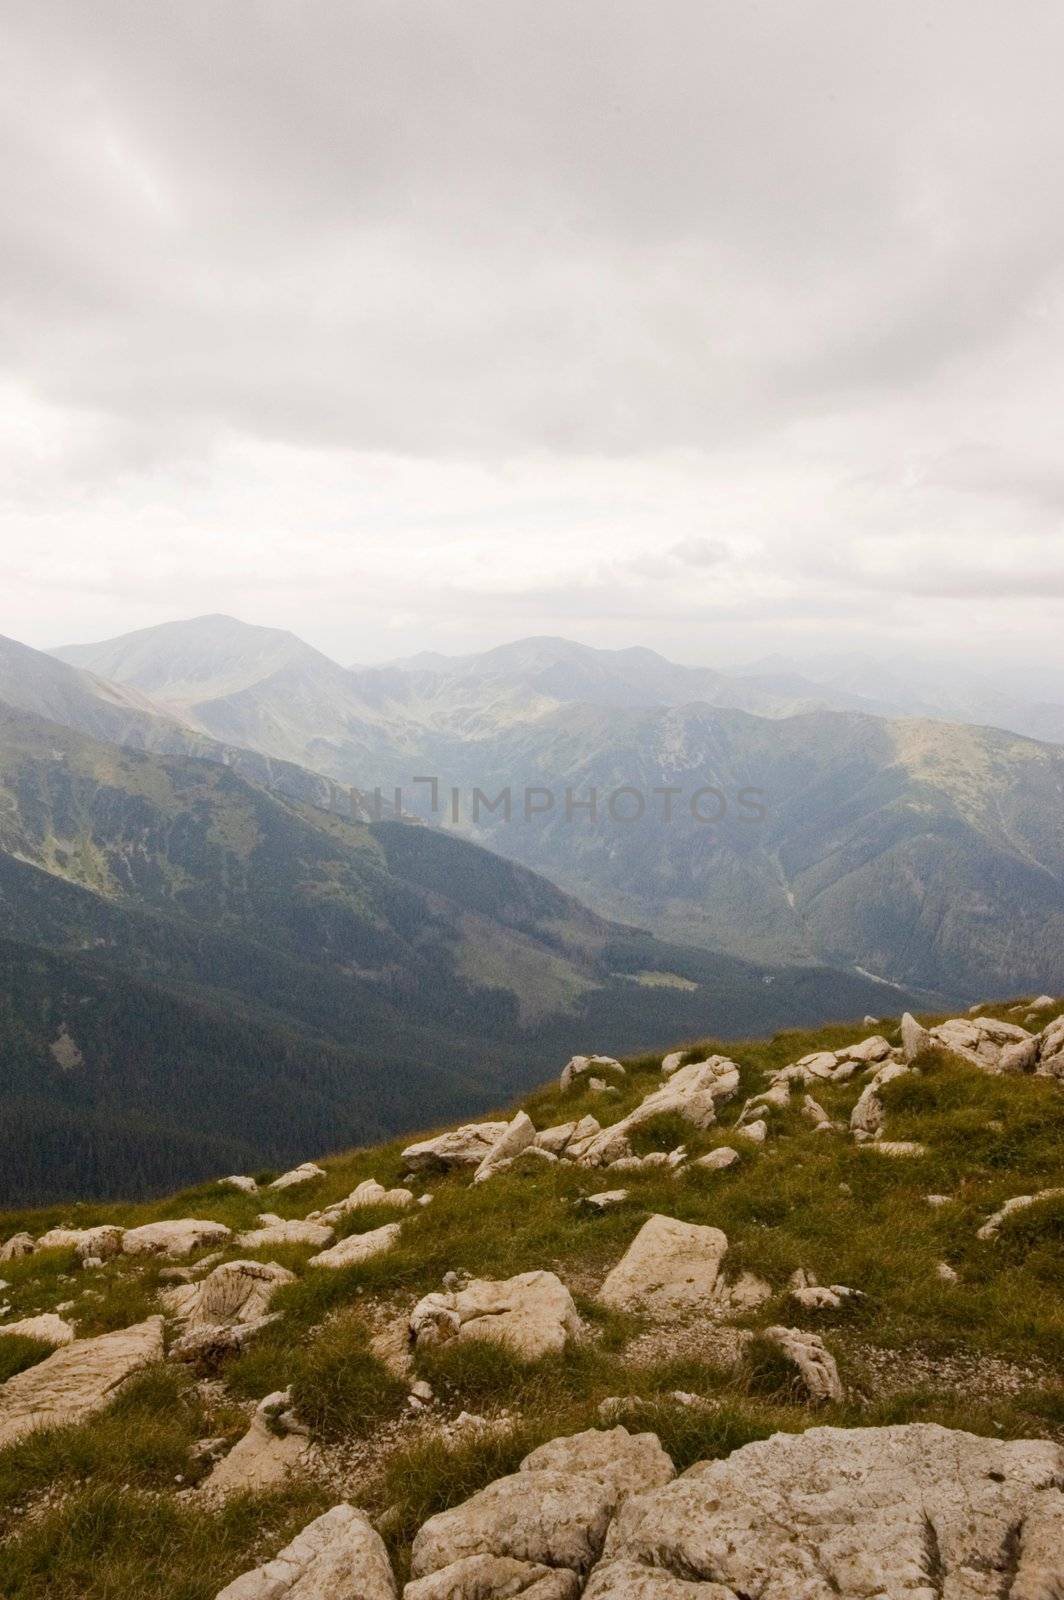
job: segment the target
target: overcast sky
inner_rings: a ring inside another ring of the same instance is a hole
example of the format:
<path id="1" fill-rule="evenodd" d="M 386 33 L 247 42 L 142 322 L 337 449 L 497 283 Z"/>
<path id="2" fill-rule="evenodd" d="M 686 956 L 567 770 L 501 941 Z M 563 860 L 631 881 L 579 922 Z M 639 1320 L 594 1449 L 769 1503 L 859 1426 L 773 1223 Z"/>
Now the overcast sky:
<path id="1" fill-rule="evenodd" d="M 955 648 L 981 668 L 1004 656 L 1064 665 L 1064 9 L 1059 0 L 639 0 L 67 0 L 5 0 L 0 16 L 0 629 L 37 646 L 92 638 L 210 610 L 292 628 L 344 660 L 369 661 L 421 648 L 468 650 L 528 633 L 557 632 L 600 644 L 649 643 L 682 660 L 722 663 L 772 650 Z"/>

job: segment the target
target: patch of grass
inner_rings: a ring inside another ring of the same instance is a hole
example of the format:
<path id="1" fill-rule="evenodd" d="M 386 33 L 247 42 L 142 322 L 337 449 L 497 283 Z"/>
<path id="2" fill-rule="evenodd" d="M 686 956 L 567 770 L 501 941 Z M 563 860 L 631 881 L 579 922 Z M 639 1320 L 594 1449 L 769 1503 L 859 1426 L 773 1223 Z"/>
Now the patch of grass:
<path id="1" fill-rule="evenodd" d="M 242 1571 L 270 1557 L 326 1506 L 322 1492 L 300 1486 L 266 1498 L 237 1497 L 219 1507 L 200 1506 L 96 1481 L 41 1516 L 0 1547 L 0 1589 L 6 1600 L 208 1600 Z"/>
<path id="2" fill-rule="evenodd" d="M 95 1484 L 159 1490 L 172 1488 L 177 1475 L 189 1473 L 189 1448 L 200 1436 L 242 1432 L 243 1418 L 238 1412 L 210 1412 L 187 1372 L 159 1363 L 133 1378 L 104 1412 L 79 1425 L 36 1430 L 0 1452 L 0 1509 L 9 1508 L 46 1488 L 90 1480 Z"/>
<path id="3" fill-rule="evenodd" d="M 50 1344 L 34 1338 L 18 1334 L 4 1334 L 0 1339 L 0 1384 L 9 1378 L 35 1365 L 53 1353 L 54 1347 Z"/>

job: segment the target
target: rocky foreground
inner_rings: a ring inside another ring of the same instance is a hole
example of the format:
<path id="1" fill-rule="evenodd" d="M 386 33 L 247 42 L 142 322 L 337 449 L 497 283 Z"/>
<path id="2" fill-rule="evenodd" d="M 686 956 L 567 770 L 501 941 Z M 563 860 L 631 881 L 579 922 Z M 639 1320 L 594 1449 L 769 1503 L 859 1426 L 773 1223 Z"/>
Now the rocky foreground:
<path id="1" fill-rule="evenodd" d="M 691 1048 L 636 1062 L 580 1056 L 514 1115 L 271 1175 L 234 1175 L 159 1208 L 82 1207 L 13 1219 L 0 1248 L 0 1590 L 7 1596 L 176 1595 L 214 1600 L 504 1600 L 521 1593 L 539 1600 L 740 1600 L 1063 1599 L 1064 1572 L 1064 1014 L 1045 996 L 956 1018 L 879 1022 L 719 1050 Z M 77 1550 L 62 1534 L 85 1523 Z"/>

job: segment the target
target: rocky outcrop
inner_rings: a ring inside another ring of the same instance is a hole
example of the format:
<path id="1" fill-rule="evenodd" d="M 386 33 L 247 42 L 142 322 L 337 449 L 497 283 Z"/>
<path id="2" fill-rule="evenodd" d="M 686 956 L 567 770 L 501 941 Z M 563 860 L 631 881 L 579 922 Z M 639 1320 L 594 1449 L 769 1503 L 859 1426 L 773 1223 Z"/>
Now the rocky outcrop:
<path id="1" fill-rule="evenodd" d="M 420 1346 L 443 1344 L 453 1339 L 487 1339 L 506 1345 L 525 1361 L 562 1351 L 569 1339 L 582 1332 L 582 1325 L 570 1292 L 553 1272 L 533 1271 L 504 1280 L 472 1280 L 461 1288 L 429 1294 L 418 1303 L 408 1320 L 413 1343 Z"/>
<path id="2" fill-rule="evenodd" d="M 314 1520 L 272 1560 L 234 1580 L 216 1595 L 216 1600 L 311 1600 L 397 1600 L 397 1590 L 384 1543 L 362 1510 L 341 1503 Z"/>
<path id="3" fill-rule="evenodd" d="M 503 1132 L 479 1163 L 474 1173 L 473 1182 L 480 1183 L 511 1164 L 516 1157 L 534 1143 L 536 1131 L 531 1119 L 524 1111 L 520 1111 L 506 1127 Z"/>
<path id="4" fill-rule="evenodd" d="M 739 1068 L 731 1061 L 721 1055 L 679 1068 L 662 1087 L 652 1092 L 630 1113 L 594 1136 L 575 1159 L 582 1165 L 594 1166 L 609 1165 L 634 1155 L 628 1138 L 635 1131 L 660 1115 L 675 1114 L 699 1130 L 711 1126 L 716 1118 L 716 1107 L 734 1096 L 739 1087 Z"/>
<path id="5" fill-rule="evenodd" d="M 900 1032 L 903 1060 L 909 1065 L 920 1054 L 931 1046 L 930 1033 L 909 1012 L 902 1015 Z"/>
<path id="6" fill-rule="evenodd" d="M 181 1219 L 151 1223 L 125 1230 L 122 1240 L 122 1251 L 128 1255 L 142 1255 L 161 1254 L 174 1257 L 184 1257 L 199 1249 L 222 1246 L 231 1238 L 231 1229 L 215 1221 L 192 1219 Z"/>
<path id="7" fill-rule="evenodd" d="M 393 1248 L 400 1236 L 401 1229 L 399 1223 L 390 1223 L 365 1233 L 350 1235 L 336 1244 L 316 1254 L 309 1259 L 308 1265 L 317 1268 L 338 1269 L 358 1264 Z"/>
<path id="8" fill-rule="evenodd" d="M 693 1224 L 659 1214 L 651 1217 L 643 1226 L 620 1261 L 608 1275 L 596 1296 L 602 1304 L 624 1311 L 635 1311 L 670 1319 L 687 1313 L 709 1312 L 720 1305 L 718 1281 L 729 1241 L 720 1229 Z"/>
<path id="9" fill-rule="evenodd" d="M 611 1057 L 598 1055 L 584 1056 L 578 1055 L 571 1058 L 563 1069 L 559 1079 L 559 1087 L 564 1091 L 574 1086 L 582 1087 L 584 1079 L 589 1075 L 600 1077 L 606 1074 L 614 1078 L 625 1078 L 626 1070 L 620 1062 Z"/>
<path id="10" fill-rule="evenodd" d="M 576 1595 L 580 1580 L 600 1554 L 612 1516 L 630 1495 L 640 1495 L 670 1482 L 675 1468 L 653 1434 L 632 1435 L 622 1426 L 607 1432 L 596 1430 L 552 1441 L 525 1458 L 518 1472 L 495 1482 L 463 1504 L 429 1519 L 415 1537 L 411 1554 L 412 1581 L 404 1600 L 494 1600 L 518 1593 L 535 1594 L 536 1600 Z M 547 1570 L 554 1587 L 538 1587 L 547 1581 L 540 1569 Z"/>
<path id="11" fill-rule="evenodd" d="M 886 1084 L 910 1071 L 906 1064 L 890 1061 L 877 1070 L 858 1098 L 850 1117 L 850 1129 L 858 1139 L 871 1139 L 879 1137 L 884 1129 L 885 1111 L 880 1091 Z"/>
<path id="12" fill-rule="evenodd" d="M 896 1054 L 886 1039 L 879 1035 L 873 1035 L 854 1044 L 835 1051 L 817 1051 L 803 1057 L 773 1074 L 771 1080 L 773 1084 L 783 1082 L 810 1085 L 818 1081 L 843 1082 L 852 1077 L 860 1068 L 894 1059 Z"/>
<path id="13" fill-rule="evenodd" d="M 510 1125 L 505 1122 L 495 1121 L 462 1126 L 426 1140 L 416 1142 L 403 1150 L 401 1158 L 407 1171 L 412 1173 L 450 1170 L 457 1167 L 477 1167 Z"/>
<path id="14" fill-rule="evenodd" d="M 94 1338 L 77 1340 L 59 1349 L 38 1364 L 12 1377 L 0 1389 L 0 1449 L 34 1429 L 80 1421 L 106 1405 L 118 1387 L 133 1373 L 149 1362 L 161 1359 L 163 1352 L 163 1318 L 154 1316 L 141 1323 Z"/>
<path id="15" fill-rule="evenodd" d="M 858 1429 L 816 1428 L 800 1434 L 780 1434 L 737 1450 L 726 1459 L 698 1464 L 660 1490 L 632 1498 L 620 1508 L 584 1600 L 725 1600 L 755 1595 L 764 1600 L 937 1600 L 1052 1600 L 1064 1590 L 1064 1449 L 1043 1441 L 1001 1442 L 925 1424 Z"/>
<path id="16" fill-rule="evenodd" d="M 970 1017 L 951 1019 L 929 1030 L 929 1041 L 984 1071 L 996 1073 L 1003 1070 L 1002 1062 L 1003 1054 L 1013 1046 L 1029 1044 L 1031 1035 L 1019 1025 L 990 1018 Z"/>

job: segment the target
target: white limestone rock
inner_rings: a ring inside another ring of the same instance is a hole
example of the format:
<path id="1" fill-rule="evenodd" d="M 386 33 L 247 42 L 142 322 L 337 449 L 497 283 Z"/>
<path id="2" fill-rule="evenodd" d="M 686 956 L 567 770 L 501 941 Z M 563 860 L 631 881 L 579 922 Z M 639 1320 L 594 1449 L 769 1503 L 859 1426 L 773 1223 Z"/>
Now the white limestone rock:
<path id="1" fill-rule="evenodd" d="M 386 1188 L 376 1180 L 371 1178 L 363 1181 L 343 1199 L 326 1207 L 319 1212 L 312 1213 L 308 1219 L 333 1224 L 361 1209 L 378 1206 L 405 1209 L 414 1203 L 414 1194 L 408 1187 Z"/>
<path id="2" fill-rule="evenodd" d="M 309 1600 L 397 1600 L 396 1585 L 384 1543 L 363 1512 L 343 1502 L 313 1521 L 271 1561 L 237 1578 L 217 1594 L 216 1600 Z"/>
<path id="3" fill-rule="evenodd" d="M 35 1251 L 40 1251 L 59 1248 L 66 1249 L 73 1248 L 78 1259 L 95 1258 L 102 1261 L 111 1259 L 122 1252 L 125 1229 L 114 1225 L 102 1225 L 86 1229 L 53 1228 L 36 1240 Z"/>
<path id="4" fill-rule="evenodd" d="M 231 1230 L 223 1224 L 214 1221 L 194 1219 L 182 1219 L 173 1221 L 156 1222 L 125 1230 L 122 1240 L 122 1250 L 126 1255 L 159 1254 L 175 1257 L 184 1257 L 201 1248 L 225 1245 L 231 1237 Z"/>
<path id="5" fill-rule="evenodd" d="M 473 1183 L 478 1184 L 487 1180 L 496 1172 L 508 1165 L 535 1141 L 536 1131 L 530 1117 L 523 1111 L 519 1111 L 482 1159 L 474 1172 Z"/>
<path id="6" fill-rule="evenodd" d="M 1064 1196 L 1064 1188 L 1054 1187 L 1034 1194 L 1017 1196 L 1010 1199 L 977 1230 L 976 1238 L 985 1241 L 996 1237 L 1006 1219 L 1019 1211 L 1025 1210 L 1037 1204 Z"/>
<path id="7" fill-rule="evenodd" d="M 156 1315 L 141 1323 L 93 1338 L 72 1341 L 35 1365 L 8 1379 L 0 1388 L 0 1449 L 37 1428 L 79 1422 L 107 1404 L 118 1388 L 133 1372 L 163 1356 L 163 1318 Z"/>
<path id="8" fill-rule="evenodd" d="M 694 1158 L 691 1163 L 691 1168 L 713 1171 L 725 1170 L 734 1165 L 740 1160 L 739 1152 L 728 1146 L 719 1146 L 702 1156 Z"/>
<path id="9" fill-rule="evenodd" d="M 274 1179 L 267 1187 L 272 1190 L 284 1190 L 305 1185 L 326 1176 L 324 1169 L 312 1162 L 305 1162 Z"/>
<path id="10" fill-rule="evenodd" d="M 180 1285 L 163 1293 L 162 1302 L 168 1313 L 182 1321 L 188 1328 L 232 1326 L 257 1323 L 267 1315 L 272 1298 L 278 1288 L 295 1280 L 294 1274 L 277 1264 L 248 1260 L 237 1260 L 220 1264 L 198 1282 Z"/>
<path id="11" fill-rule="evenodd" d="M 292 1401 L 288 1391 L 276 1391 L 259 1402 L 247 1431 L 215 1466 L 200 1487 L 200 1492 L 207 1497 L 221 1499 L 235 1493 L 262 1493 L 277 1489 L 303 1462 L 311 1445 L 306 1430 L 291 1431 L 286 1418 Z"/>
<path id="12" fill-rule="evenodd" d="M 436 1345 L 455 1339 L 488 1339 L 505 1345 L 526 1361 L 562 1351 L 570 1339 L 582 1333 L 582 1324 L 569 1290 L 553 1272 L 532 1271 L 504 1280 L 472 1280 L 458 1289 L 440 1291 L 425 1296 L 414 1309 L 409 1320 L 411 1338 L 416 1345 Z"/>
<path id="13" fill-rule="evenodd" d="M 602 1558 L 585 1589 L 585 1600 L 734 1600 L 741 1595 L 768 1600 L 994 1600 L 1007 1593 L 1014 1600 L 1054 1600 L 1064 1589 L 1064 1449 L 1044 1441 L 1000 1442 L 924 1423 L 876 1428 L 816 1428 L 752 1443 L 717 1461 L 703 1462 L 658 1491 L 631 1498 L 617 1513 Z"/>
<path id="14" fill-rule="evenodd" d="M 443 1171 L 466 1166 L 477 1167 L 510 1125 L 502 1120 L 482 1123 L 464 1125 L 429 1139 L 416 1142 L 402 1151 L 402 1159 L 409 1173 Z"/>
<path id="15" fill-rule="evenodd" d="M 621 1310 L 643 1312 L 655 1317 L 670 1319 L 686 1313 L 709 1312 L 720 1307 L 719 1277 L 729 1241 L 721 1230 L 656 1214 L 645 1223 L 618 1264 L 610 1272 L 596 1296 L 602 1304 Z"/>
<path id="16" fill-rule="evenodd" d="M 33 1339 L 57 1348 L 68 1345 L 75 1340 L 75 1329 L 56 1313 L 43 1313 L 0 1326 L 0 1336 L 13 1335 Z"/>
<path id="17" fill-rule="evenodd" d="M 601 1077 L 604 1073 L 621 1078 L 626 1077 L 626 1070 L 622 1063 L 611 1057 L 599 1055 L 584 1056 L 576 1055 L 571 1058 L 562 1071 L 559 1080 L 559 1088 L 564 1091 L 575 1085 L 581 1086 L 581 1079 L 590 1074 Z"/>
<path id="18" fill-rule="evenodd" d="M 401 1229 L 400 1223 L 391 1223 L 361 1234 L 352 1234 L 335 1244 L 309 1258 L 308 1266 L 327 1269 L 340 1269 L 366 1261 L 393 1248 L 399 1240 Z"/>
<path id="19" fill-rule="evenodd" d="M 237 1242 L 244 1249 L 266 1249 L 291 1244 L 312 1246 L 319 1251 L 330 1245 L 335 1237 L 334 1228 L 323 1223 L 297 1219 L 285 1220 L 278 1219 L 256 1229 L 247 1231 L 239 1236 Z"/>
<path id="20" fill-rule="evenodd" d="M 843 1401 L 845 1395 L 835 1362 L 818 1335 L 803 1330 L 776 1325 L 765 1329 L 762 1336 L 777 1349 L 794 1368 L 809 1399 L 814 1404 Z"/>
<path id="21" fill-rule="evenodd" d="M 408 1600 L 439 1600 L 444 1595 L 468 1597 L 534 1592 L 539 1600 L 543 1592 L 526 1588 L 523 1574 L 481 1569 L 480 1581 L 489 1587 L 472 1588 L 467 1563 L 477 1556 L 536 1564 L 579 1580 L 600 1554 L 610 1521 L 619 1504 L 671 1481 L 675 1470 L 653 1434 L 632 1435 L 622 1426 L 607 1432 L 596 1430 L 552 1441 L 526 1457 L 517 1473 L 496 1481 L 463 1504 L 430 1518 L 416 1535 L 411 1552 L 412 1583 L 407 1592 Z M 432 1574 L 439 1574 L 448 1586 L 415 1588 Z M 519 1589 L 498 1586 L 517 1577 L 522 1582 Z"/>

